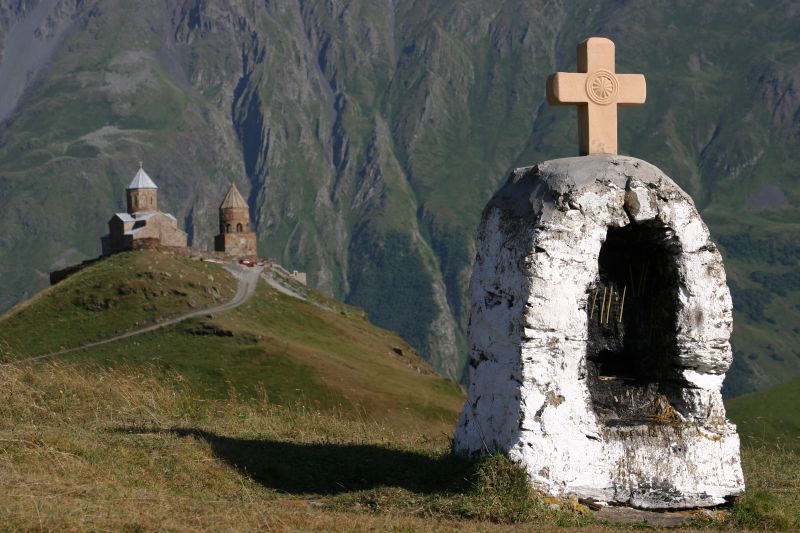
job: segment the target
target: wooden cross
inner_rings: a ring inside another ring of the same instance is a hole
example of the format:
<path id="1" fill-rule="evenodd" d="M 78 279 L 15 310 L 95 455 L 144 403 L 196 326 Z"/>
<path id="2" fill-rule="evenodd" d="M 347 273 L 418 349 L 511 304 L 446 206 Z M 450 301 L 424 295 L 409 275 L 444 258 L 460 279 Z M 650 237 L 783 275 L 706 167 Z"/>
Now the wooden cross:
<path id="1" fill-rule="evenodd" d="M 550 105 L 578 105 L 580 155 L 603 154 L 617 154 L 617 105 L 630 106 L 644 104 L 646 97 L 646 84 L 644 76 L 640 74 L 616 74 L 615 69 L 615 45 L 610 39 L 596 37 L 591 37 L 580 43 L 577 48 L 577 73 L 559 72 L 550 76 L 547 83 L 547 98 Z"/>

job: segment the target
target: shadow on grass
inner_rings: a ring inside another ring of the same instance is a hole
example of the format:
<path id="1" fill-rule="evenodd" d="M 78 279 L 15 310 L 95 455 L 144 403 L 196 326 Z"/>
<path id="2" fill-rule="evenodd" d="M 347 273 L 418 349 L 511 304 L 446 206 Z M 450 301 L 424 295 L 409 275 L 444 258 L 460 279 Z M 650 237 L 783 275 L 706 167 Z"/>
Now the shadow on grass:
<path id="1" fill-rule="evenodd" d="M 448 454 L 439 457 L 374 445 L 325 443 L 311 444 L 264 439 L 260 440 L 232 438 L 197 429 L 175 428 L 157 432 L 201 439 L 210 444 L 216 456 L 250 478 L 268 488 L 296 495 L 310 494 L 331 496 L 341 493 L 387 487 L 397 487 L 425 494 L 459 492 L 469 488 L 477 463 Z M 117 428 L 119 433 L 151 433 L 155 431 L 139 428 Z"/>

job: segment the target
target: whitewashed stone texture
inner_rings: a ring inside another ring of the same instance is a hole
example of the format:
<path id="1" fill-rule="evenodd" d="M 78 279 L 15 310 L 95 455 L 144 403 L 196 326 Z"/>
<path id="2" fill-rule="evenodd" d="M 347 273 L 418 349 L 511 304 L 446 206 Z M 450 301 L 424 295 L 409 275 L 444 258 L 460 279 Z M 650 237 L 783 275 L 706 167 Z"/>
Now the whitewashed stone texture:
<path id="1" fill-rule="evenodd" d="M 470 386 L 454 439 L 457 453 L 473 456 L 500 449 L 525 467 L 534 485 L 551 495 L 569 495 L 644 508 L 682 508 L 717 505 L 744 490 L 736 428 L 727 420 L 719 389 L 732 359 L 729 341 L 732 325 L 732 306 L 721 257 L 690 197 L 659 169 L 643 161 L 615 154 L 553 160 L 515 171 L 486 207 L 477 235 L 477 252 L 471 284 L 470 353 Z M 610 304 L 600 312 L 599 295 L 605 287 Z M 601 260 L 601 249 L 608 238 L 610 252 Z"/>

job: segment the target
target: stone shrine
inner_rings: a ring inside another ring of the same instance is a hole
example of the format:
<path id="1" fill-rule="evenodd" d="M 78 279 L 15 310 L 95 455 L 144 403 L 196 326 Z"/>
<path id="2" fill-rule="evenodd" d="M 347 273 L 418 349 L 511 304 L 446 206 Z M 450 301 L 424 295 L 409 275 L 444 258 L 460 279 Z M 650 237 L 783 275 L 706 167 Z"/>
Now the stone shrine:
<path id="1" fill-rule="evenodd" d="M 127 213 L 115 213 L 108 223 L 109 233 L 101 238 L 102 254 L 106 255 L 133 249 L 161 246 L 186 248 L 187 244 L 187 234 L 178 228 L 177 219 L 172 215 L 158 210 L 157 187 L 141 166 L 126 189 Z"/>
<path id="2" fill-rule="evenodd" d="M 635 158 L 616 155 L 616 104 L 645 102 L 644 77 L 615 74 L 612 41 L 593 37 L 578 46 L 580 74 L 551 77 L 547 94 L 553 102 L 578 104 L 582 154 L 587 156 L 548 161 L 514 171 L 484 210 L 476 239 L 477 250 L 470 288 L 471 306 L 468 398 L 460 417 L 454 443 L 457 453 L 470 456 L 500 450 L 525 467 L 534 485 L 551 495 L 583 498 L 644 508 L 681 508 L 718 505 L 744 490 L 736 427 L 727 421 L 720 390 L 731 361 L 732 304 L 721 257 L 691 198 L 657 167 Z"/>

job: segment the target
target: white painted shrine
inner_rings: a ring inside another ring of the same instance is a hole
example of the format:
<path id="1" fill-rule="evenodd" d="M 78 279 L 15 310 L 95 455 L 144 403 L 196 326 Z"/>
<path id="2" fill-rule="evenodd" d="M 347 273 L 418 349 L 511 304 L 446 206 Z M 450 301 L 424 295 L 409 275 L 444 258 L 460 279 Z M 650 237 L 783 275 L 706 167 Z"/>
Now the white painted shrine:
<path id="1" fill-rule="evenodd" d="M 736 428 L 727 421 L 720 390 L 731 361 L 732 305 L 721 257 L 691 198 L 658 168 L 644 161 L 611 153 L 555 160 L 516 170 L 485 208 L 477 235 L 477 251 L 470 288 L 471 306 L 468 398 L 456 429 L 455 451 L 467 456 L 502 450 L 525 467 L 534 485 L 552 495 L 569 495 L 644 508 L 680 508 L 717 505 L 744 490 Z M 594 86 L 584 81 L 587 93 Z"/>

